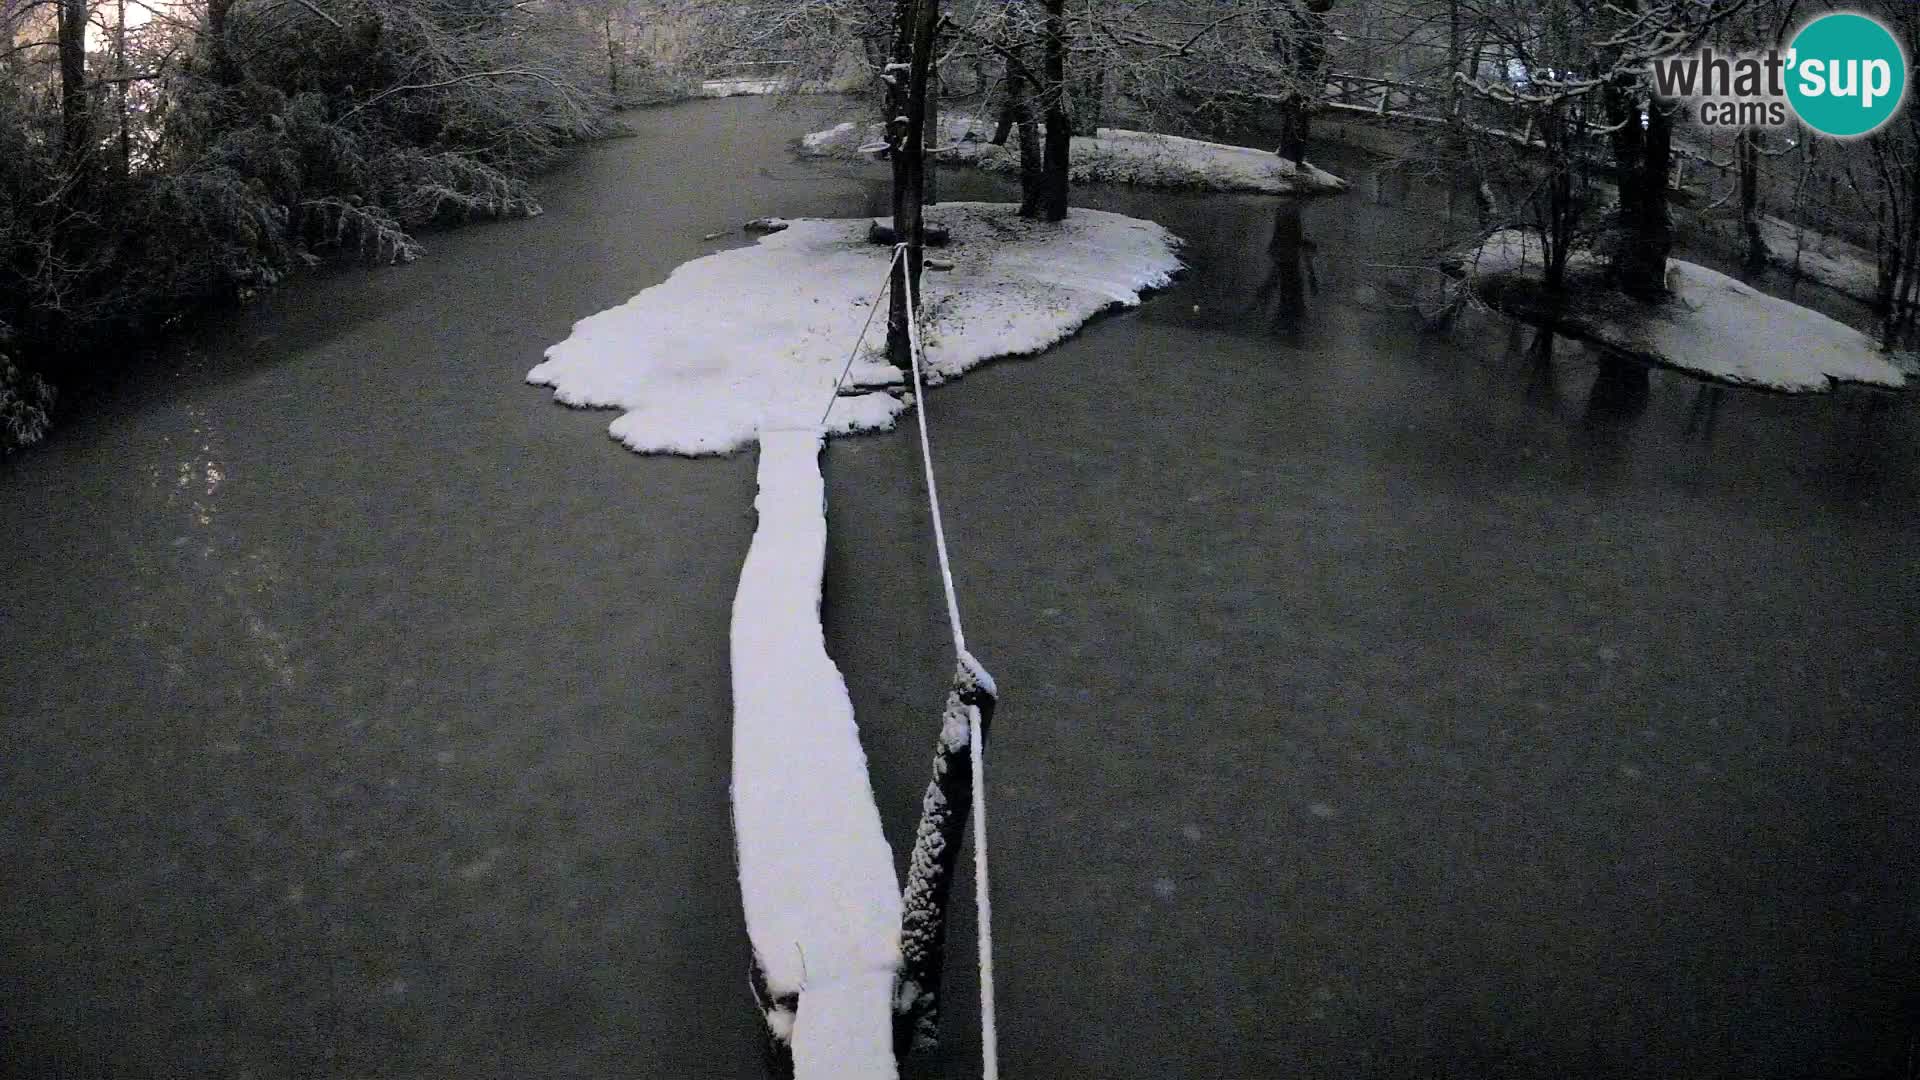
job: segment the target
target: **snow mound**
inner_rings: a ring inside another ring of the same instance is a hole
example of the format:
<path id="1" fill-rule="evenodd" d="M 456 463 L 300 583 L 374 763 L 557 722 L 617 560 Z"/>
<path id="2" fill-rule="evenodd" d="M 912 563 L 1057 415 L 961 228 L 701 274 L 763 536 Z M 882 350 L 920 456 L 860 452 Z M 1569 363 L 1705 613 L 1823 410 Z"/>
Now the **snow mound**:
<path id="1" fill-rule="evenodd" d="M 1724 383 L 1790 393 L 1825 392 L 1839 382 L 1902 389 L 1908 378 L 1872 338 L 1825 315 L 1759 291 L 1727 275 L 1676 258 L 1668 261 L 1669 298 L 1655 305 L 1628 300 L 1597 280 L 1604 266 L 1594 253 L 1578 250 L 1569 261 L 1569 293 L 1552 312 L 1558 332 L 1649 362 Z M 1455 268 L 1471 275 L 1496 307 L 1536 322 L 1556 307 L 1540 290 L 1543 263 L 1538 236 L 1506 229 L 1457 259 Z"/>
<path id="2" fill-rule="evenodd" d="M 1075 183 L 1113 183 L 1172 189 L 1286 195 L 1345 191 L 1347 182 L 1307 163 L 1304 167 L 1266 151 L 1163 134 L 1102 127 L 1096 136 L 1073 136 L 1069 172 Z M 999 147 L 988 142 L 994 125 L 963 115 L 941 118 L 941 160 L 961 162 L 991 171 L 1013 173 L 1019 170 L 1019 152 L 1016 138 Z M 849 122 L 801 137 L 800 150 L 807 155 L 844 158 L 863 157 L 863 149 L 883 141 L 882 125 Z"/>
<path id="3" fill-rule="evenodd" d="M 885 279 L 892 249 L 867 242 L 868 219 L 801 219 L 753 244 L 683 263 L 667 280 L 616 307 L 581 320 L 526 377 L 530 383 L 552 387 L 564 405 L 623 409 L 609 433 L 639 453 L 725 454 L 750 444 L 766 429 L 817 425 Z M 923 311 L 929 375 L 936 385 L 995 357 L 1040 352 L 1109 308 L 1138 306 L 1144 291 L 1167 285 L 1180 267 L 1173 235 L 1153 222 L 1092 210 L 1076 210 L 1061 224 L 1022 220 L 1010 204 L 952 203 L 928 207 L 928 220 L 950 228 L 953 242 L 939 254 L 955 268 L 923 275 Z M 910 402 L 882 390 L 835 399 L 825 428 L 829 434 L 888 429 Z M 885 312 L 881 311 L 864 345 L 868 364 L 883 360 Z"/>
<path id="4" fill-rule="evenodd" d="M 742 570 L 732 614 L 731 652 L 734 705 L 732 800 L 743 908 L 754 955 L 775 1001 L 799 996 L 790 1031 L 798 1077 L 893 1077 L 895 1073 L 891 1039 L 893 982 L 899 966 L 902 901 L 891 850 L 884 839 L 844 679 L 826 651 L 819 616 L 826 538 L 824 485 L 817 458 L 823 441 L 816 428 L 762 432 L 756 503 L 759 522 Z M 768 1022 L 787 1024 L 778 1009 Z"/>

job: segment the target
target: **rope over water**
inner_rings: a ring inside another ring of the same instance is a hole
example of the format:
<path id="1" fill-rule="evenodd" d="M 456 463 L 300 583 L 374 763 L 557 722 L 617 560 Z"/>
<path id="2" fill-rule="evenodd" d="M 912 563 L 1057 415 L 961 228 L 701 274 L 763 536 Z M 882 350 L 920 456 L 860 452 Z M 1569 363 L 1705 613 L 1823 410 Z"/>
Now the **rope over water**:
<path id="1" fill-rule="evenodd" d="M 972 804 L 981 1013 L 981 1034 L 984 1080 L 998 1080 L 997 1029 L 994 998 L 991 923 L 986 825 L 985 778 L 981 717 L 978 705 L 968 704 L 969 734 L 972 777 Z M 933 530 L 957 661 L 974 671 L 985 671 L 966 648 L 938 496 L 926 417 L 926 400 L 922 371 L 923 346 L 919 334 L 916 297 L 911 276 L 907 273 L 907 320 L 917 420 Z M 896 245 L 894 263 L 905 256 L 907 244 Z"/>
<path id="2" fill-rule="evenodd" d="M 997 1031 L 994 991 L 985 793 L 984 736 L 979 705 L 969 702 L 968 711 L 970 763 L 972 776 L 971 797 L 981 1009 L 982 1080 L 998 1080 Z M 966 648 L 935 479 L 926 414 L 926 399 L 922 368 L 924 350 L 918 323 L 917 300 L 910 274 L 906 276 L 907 324 L 916 416 L 936 548 L 957 662 L 990 686 L 991 678 Z M 907 255 L 907 243 L 896 244 L 887 268 L 887 277 L 833 389 L 819 423 L 823 429 L 883 300 L 894 285 L 894 271 Z"/>

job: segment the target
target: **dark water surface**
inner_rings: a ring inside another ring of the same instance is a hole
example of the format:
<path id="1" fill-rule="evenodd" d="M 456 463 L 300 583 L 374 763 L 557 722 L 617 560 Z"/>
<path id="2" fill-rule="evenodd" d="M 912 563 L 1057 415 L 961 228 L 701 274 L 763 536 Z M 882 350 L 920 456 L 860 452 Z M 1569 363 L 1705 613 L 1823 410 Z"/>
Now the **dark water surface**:
<path id="1" fill-rule="evenodd" d="M 1010 1077 L 1529 1076 L 1899 1077 L 1920 1008 L 1920 815 L 1915 800 L 1920 424 L 1910 403 L 1720 394 L 1709 435 L 1697 383 L 1656 373 L 1646 395 L 1592 394 L 1598 368 L 1576 349 L 1542 369 L 1505 324 L 1470 316 L 1448 337 L 1420 334 L 1406 310 L 1420 244 L 1446 228 L 1446 199 L 1327 153 L 1356 190 L 1297 210 L 1278 200 L 1087 191 L 1088 204 L 1154 217 L 1190 239 L 1191 275 L 1139 311 L 1107 318 L 1041 360 L 995 364 L 932 397 L 935 440 L 970 642 L 1004 687 L 991 775 L 1002 1060 Z M 619 302 L 714 245 L 699 238 L 758 214 L 856 214 L 882 197 L 876 170 L 793 162 L 784 143 L 831 112 L 734 98 L 629 115 L 639 137 L 599 147 L 546 183 L 546 217 L 440 235 L 419 265 L 307 282 L 206 330 L 41 447 L 1 466 L 0 771 L 0 1070 L 21 1077 L 759 1077 L 728 821 L 727 617 L 752 523 L 753 460 L 640 459 L 604 437 L 611 414 L 567 412 L 519 379 L 572 321 Z M 899 434 L 838 442 L 827 452 L 832 524 L 827 636 L 853 690 L 890 839 L 909 841 L 950 656 L 912 445 Z M 977 1076 L 970 920 L 961 913 L 947 1053 L 910 1075 Z M 947 177 L 951 198 L 1005 191 L 998 179 Z"/>

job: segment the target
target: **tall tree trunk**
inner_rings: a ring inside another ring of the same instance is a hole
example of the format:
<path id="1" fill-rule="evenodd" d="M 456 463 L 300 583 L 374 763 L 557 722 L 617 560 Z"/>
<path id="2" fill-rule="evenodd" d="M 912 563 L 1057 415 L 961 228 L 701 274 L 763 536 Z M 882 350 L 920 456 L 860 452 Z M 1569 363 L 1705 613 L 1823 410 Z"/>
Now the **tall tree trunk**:
<path id="1" fill-rule="evenodd" d="M 1544 283 L 1549 293 L 1557 294 L 1564 289 L 1574 235 L 1581 222 L 1581 211 L 1573 196 L 1573 169 L 1581 151 L 1574 104 L 1560 100 L 1528 111 L 1522 142 L 1530 145 L 1537 130 L 1549 174 L 1544 184 L 1544 211 L 1539 211 L 1545 258 Z M 1551 0 L 1544 12 L 1544 37 L 1540 63 L 1551 69 L 1569 69 L 1578 63 L 1570 0 Z M 1547 333 L 1543 347 L 1550 353 L 1554 334 Z"/>
<path id="2" fill-rule="evenodd" d="M 86 74 L 85 34 L 89 15 L 88 0 L 59 0 L 57 15 L 57 37 L 64 150 L 69 163 L 78 164 L 85 154 L 91 139 L 91 116 Z"/>
<path id="3" fill-rule="evenodd" d="M 1916 326 L 1916 303 L 1920 301 L 1920 170 L 1909 169 L 1904 172 L 1907 191 L 1890 190 L 1885 197 L 1891 207 L 1898 234 L 1889 258 L 1883 258 L 1881 294 L 1884 301 L 1882 335 L 1882 348 L 1891 349 L 1912 344 Z M 1912 127 L 1920 130 L 1920 122 L 1915 122 Z"/>
<path id="4" fill-rule="evenodd" d="M 620 92 L 619 77 L 618 52 L 612 13 L 610 11 L 605 14 L 603 22 L 604 43 L 606 51 L 609 92 L 614 104 L 618 105 Z"/>
<path id="5" fill-rule="evenodd" d="M 907 297 L 910 288 L 917 299 L 923 260 L 923 215 L 927 90 L 940 0 L 899 0 L 900 31 L 894 64 L 907 64 L 904 81 L 898 67 L 893 68 L 890 90 L 898 111 L 891 110 L 888 130 L 893 176 L 893 234 L 907 245 L 906 258 L 897 265 L 890 293 L 888 351 L 891 362 L 903 368 L 911 366 Z"/>
<path id="6" fill-rule="evenodd" d="M 1460 5 L 1460 0 L 1448 0 L 1449 30 L 1448 46 L 1449 68 L 1447 83 L 1448 117 L 1453 118 L 1458 116 L 1460 97 L 1460 84 L 1457 76 L 1461 73 L 1463 44 Z"/>
<path id="7" fill-rule="evenodd" d="M 1612 273 L 1624 293 L 1642 299 L 1656 299 L 1666 294 L 1666 264 L 1672 245 L 1672 229 L 1668 206 L 1668 185 L 1671 163 L 1672 116 L 1650 97 L 1644 100 L 1634 75 L 1619 75 L 1606 85 L 1604 95 L 1613 129 L 1611 138 L 1619 200 Z"/>
<path id="8" fill-rule="evenodd" d="M 1018 120 L 1019 98 L 1022 93 L 1019 77 L 1014 71 L 1012 64 L 1008 63 L 1003 82 L 1005 93 L 990 144 L 996 146 L 1005 146 Z"/>
<path id="9" fill-rule="evenodd" d="M 1551 171 L 1546 181 L 1544 221 L 1541 229 L 1545 247 L 1544 285 L 1549 293 L 1560 293 L 1564 288 L 1575 233 L 1580 222 L 1581 211 L 1573 196 L 1573 157 L 1578 151 L 1565 116 L 1568 106 L 1561 104 L 1549 108 L 1540 126 L 1545 152 Z"/>
<path id="10" fill-rule="evenodd" d="M 1281 107 L 1279 143 L 1275 151 L 1278 156 L 1297 164 L 1303 160 L 1309 132 L 1309 121 L 1303 104 L 1291 93 Z"/>
<path id="11" fill-rule="evenodd" d="M 1626 295 L 1650 301 L 1666 296 L 1666 267 L 1673 240 L 1668 196 L 1672 157 L 1672 114 L 1646 91 L 1641 76 L 1624 72 L 1616 75 L 1604 85 L 1602 96 L 1611 130 L 1610 139 L 1619 204 L 1612 245 L 1612 272 L 1617 285 Z M 1640 0 L 1621 0 L 1621 6 L 1630 13 L 1641 10 Z"/>
<path id="12" fill-rule="evenodd" d="M 907 237 L 902 225 L 908 214 L 905 201 L 912 182 L 905 152 L 909 87 L 907 66 L 910 62 L 918 8 L 918 0 L 895 0 L 895 36 L 883 76 L 885 83 L 883 119 L 888 158 L 892 172 L 891 211 L 896 241 Z M 890 362 L 904 370 L 911 364 L 905 279 L 896 264 L 892 275 L 889 297 L 887 352 Z"/>
<path id="13" fill-rule="evenodd" d="M 1039 217 L 1044 160 L 1040 131 L 1033 109 L 1027 79 L 1022 75 L 1010 73 L 1009 89 L 1010 103 L 1017 131 L 1020 165 L 1019 173 L 1022 193 L 1019 215 L 1029 218 Z"/>
<path id="14" fill-rule="evenodd" d="M 1064 221 L 1069 209 L 1071 140 L 1073 132 L 1067 90 L 1067 64 L 1068 48 L 1064 0 L 1045 0 L 1045 33 L 1042 95 L 1045 107 L 1046 123 L 1038 215 L 1048 221 Z"/>
<path id="15" fill-rule="evenodd" d="M 1310 135 L 1310 109 L 1320 95 L 1326 53 L 1324 16 L 1330 10 L 1333 0 L 1289 0 L 1280 28 L 1276 28 L 1273 38 L 1274 47 L 1290 77 L 1290 85 L 1280 104 L 1280 136 L 1276 154 L 1295 163 L 1302 163 Z"/>
<path id="16" fill-rule="evenodd" d="M 1759 154 L 1762 135 L 1760 129 L 1751 127 L 1743 130 L 1735 137 L 1739 174 L 1741 221 L 1745 242 L 1745 261 L 1749 267 L 1757 268 L 1766 265 L 1768 253 L 1760 227 L 1759 200 Z"/>
<path id="17" fill-rule="evenodd" d="M 1092 137 L 1097 134 L 1103 118 L 1109 72 L 1108 55 L 1102 53 L 1091 62 L 1078 66 L 1079 70 L 1072 73 L 1069 80 L 1073 134 Z"/>
<path id="18" fill-rule="evenodd" d="M 124 179 L 130 172 L 131 143 L 128 98 L 130 82 L 124 77 L 128 74 L 126 49 L 127 37 L 126 10 L 127 0 L 117 0 L 114 52 L 114 64 L 116 75 L 122 77 L 116 88 L 117 102 L 119 168 L 120 174 Z"/>
<path id="19" fill-rule="evenodd" d="M 229 16 L 233 0 L 207 0 L 206 19 L 206 31 L 208 40 L 210 76 L 219 87 L 230 87 L 239 83 L 239 73 L 232 57 L 229 40 Z"/>
<path id="20" fill-rule="evenodd" d="M 944 145 L 940 117 L 940 100 L 942 85 L 937 67 L 928 72 L 924 123 L 927 143 L 925 158 L 922 200 L 923 205 L 937 204 L 940 200 L 939 189 L 939 150 Z"/>
<path id="21" fill-rule="evenodd" d="M 1665 296 L 1667 265 L 1674 240 L 1670 208 L 1670 179 L 1673 162 L 1672 146 L 1673 114 L 1656 101 L 1649 100 L 1645 150 L 1641 162 L 1642 211 L 1634 235 L 1634 272 L 1637 279 L 1645 283 L 1647 296 Z"/>

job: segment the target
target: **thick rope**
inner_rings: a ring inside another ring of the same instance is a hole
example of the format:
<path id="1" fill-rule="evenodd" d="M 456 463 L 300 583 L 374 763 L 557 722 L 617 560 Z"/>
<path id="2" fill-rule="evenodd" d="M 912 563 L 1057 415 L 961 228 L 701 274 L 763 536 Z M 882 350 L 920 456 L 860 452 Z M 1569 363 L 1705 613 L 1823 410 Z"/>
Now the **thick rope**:
<path id="1" fill-rule="evenodd" d="M 955 650 L 960 657 L 968 657 L 963 633 L 945 537 L 932 460 L 926 417 L 925 395 L 922 374 L 922 347 L 917 318 L 917 299 L 910 273 L 901 275 L 907 279 L 906 298 L 907 322 L 918 426 L 934 534 Z M 896 259 L 906 251 L 907 244 L 896 245 Z"/>
<path id="2" fill-rule="evenodd" d="M 976 905 L 980 978 L 983 1072 L 984 1080 L 998 1080 L 997 1029 L 995 1012 L 990 899 L 986 837 L 986 810 L 982 723 L 979 706 L 968 704 L 972 777 L 972 809 L 974 825 L 974 860 L 976 879 Z"/>
<path id="3" fill-rule="evenodd" d="M 981 716 L 977 704 L 968 707 L 971 767 L 978 950 L 981 1004 L 981 1033 L 984 1080 L 998 1080 L 997 1031 L 993 985 L 993 969 L 986 824 L 985 773 Z M 966 649 L 937 491 L 926 417 L 926 399 L 922 371 L 922 349 L 917 316 L 917 301 L 911 273 L 905 273 L 907 322 L 918 426 L 935 540 L 956 654 L 961 663 L 980 668 Z M 896 245 L 895 264 L 906 254 L 907 244 Z"/>

